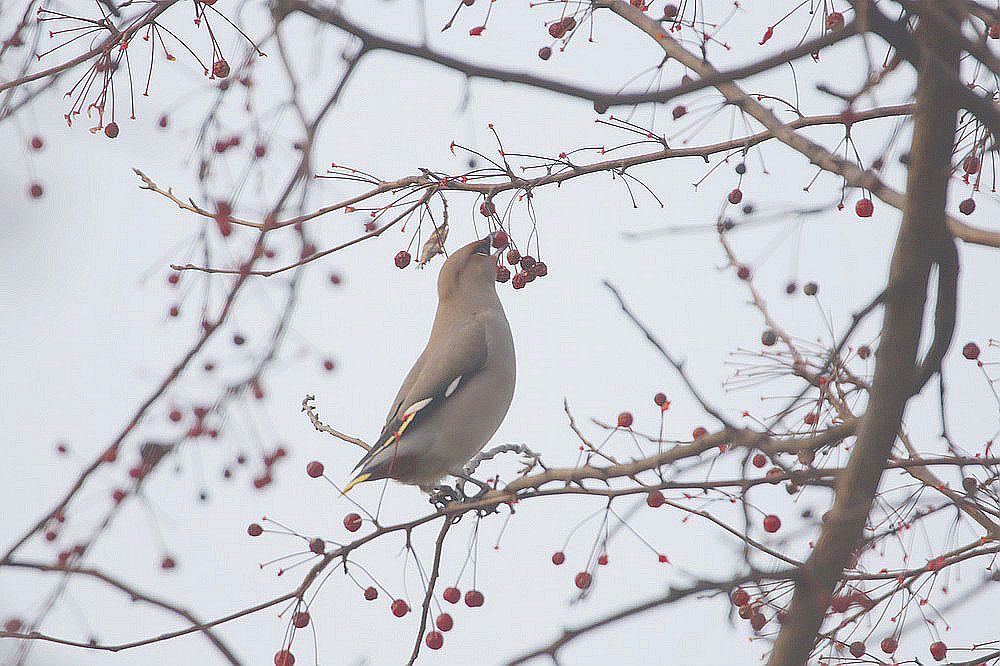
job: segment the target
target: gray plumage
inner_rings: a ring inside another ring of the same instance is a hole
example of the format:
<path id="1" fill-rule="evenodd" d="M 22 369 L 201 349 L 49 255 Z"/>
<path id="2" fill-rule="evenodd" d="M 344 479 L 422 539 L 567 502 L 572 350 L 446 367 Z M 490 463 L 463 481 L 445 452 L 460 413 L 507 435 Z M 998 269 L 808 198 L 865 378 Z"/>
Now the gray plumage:
<path id="1" fill-rule="evenodd" d="M 438 278 L 438 305 L 429 341 L 403 382 L 391 406 L 381 433 L 370 451 L 356 466 L 357 475 L 344 492 L 360 482 L 388 478 L 427 489 L 444 476 L 457 471 L 481 450 L 497 430 L 510 407 L 515 385 L 515 352 L 510 328 L 495 288 L 496 268 L 499 252 L 492 254 L 491 236 L 464 246 L 450 256 L 444 264 Z"/>

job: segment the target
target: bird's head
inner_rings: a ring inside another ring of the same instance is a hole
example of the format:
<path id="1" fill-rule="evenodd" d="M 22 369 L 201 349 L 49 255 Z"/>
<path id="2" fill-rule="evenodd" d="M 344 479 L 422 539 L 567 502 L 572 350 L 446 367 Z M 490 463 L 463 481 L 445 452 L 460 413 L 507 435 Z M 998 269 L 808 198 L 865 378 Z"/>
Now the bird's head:
<path id="1" fill-rule="evenodd" d="M 450 255 L 444 264 L 438 278 L 438 294 L 442 300 L 457 296 L 474 296 L 495 293 L 496 267 L 501 250 L 492 248 L 493 233 L 484 238 L 465 245 Z"/>

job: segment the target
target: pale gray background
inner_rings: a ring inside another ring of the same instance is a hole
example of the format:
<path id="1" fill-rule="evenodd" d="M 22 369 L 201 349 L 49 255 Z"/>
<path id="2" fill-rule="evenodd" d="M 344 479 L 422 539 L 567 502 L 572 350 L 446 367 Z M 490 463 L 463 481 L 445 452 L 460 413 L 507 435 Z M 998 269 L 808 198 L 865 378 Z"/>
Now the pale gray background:
<path id="1" fill-rule="evenodd" d="M 0 263 L 1 418 L 5 460 L 0 473 L 0 542 L 8 544 L 49 507 L 87 461 L 101 451 L 196 333 L 197 292 L 189 293 L 180 322 L 164 316 L 177 295 L 164 281 L 168 262 L 180 260 L 203 222 L 136 188 L 133 165 L 180 192 L 201 197 L 188 158 L 197 120 L 212 97 L 198 71 L 178 52 L 179 63 L 164 71 L 116 142 L 62 124 L 63 102 L 56 92 L 0 130 L 3 259 Z M 387 402 L 424 341 L 433 313 L 437 261 L 426 271 L 393 268 L 391 258 L 408 237 L 394 232 L 316 263 L 308 270 L 283 359 L 268 377 L 265 407 L 233 411 L 224 439 L 181 454 L 182 474 L 162 472 L 147 486 L 149 503 L 131 502 L 88 559 L 209 619 L 282 592 L 297 584 L 304 567 L 278 578 L 256 564 L 296 549 L 283 536 L 249 540 L 245 525 L 265 513 L 306 533 L 344 539 L 341 518 L 350 508 L 332 489 L 303 475 L 305 462 L 319 457 L 335 479 L 346 479 L 359 451 L 314 432 L 298 408 L 304 393 L 316 393 L 322 415 L 344 430 L 369 439 L 381 425 Z M 561 408 L 565 395 L 581 421 L 590 416 L 609 421 L 623 408 L 635 411 L 639 429 L 656 430 L 652 393 L 664 389 L 674 402 L 666 424 L 669 434 L 685 438 L 696 424 L 711 425 L 666 365 L 623 318 L 600 281 L 609 277 L 688 368 L 705 393 L 735 416 L 745 408 L 766 417 L 780 402 L 758 400 L 783 389 L 724 393 L 730 351 L 758 348 L 761 322 L 732 273 L 718 271 L 724 260 L 713 232 L 683 234 L 630 243 L 621 233 L 670 225 L 709 225 L 736 179 L 729 165 L 692 191 L 707 166 L 691 158 L 636 169 L 666 203 L 663 209 L 642 192 L 635 210 L 620 184 L 603 173 L 535 193 L 542 247 L 551 275 L 520 292 L 500 290 L 517 343 L 519 379 L 515 401 L 495 441 L 527 442 L 553 464 L 573 464 L 577 446 Z M 718 530 L 675 513 L 640 514 L 633 524 L 675 563 L 667 568 L 627 535 L 616 540 L 591 598 L 572 607 L 572 578 L 589 550 L 595 525 L 578 532 L 562 569 L 548 563 L 576 521 L 601 505 L 580 498 L 526 502 L 509 525 L 498 552 L 491 547 L 503 520 L 494 517 L 482 524 L 478 575 L 486 607 L 452 609 L 456 624 L 441 652 L 423 651 L 424 663 L 497 663 L 555 637 L 561 628 L 652 596 L 694 574 L 714 578 L 727 576 L 738 544 Z M 549 154 L 585 145 L 614 145 L 628 136 L 595 124 L 588 104 L 516 86 L 475 81 L 464 111 L 462 77 L 419 62 L 378 53 L 366 60 L 317 140 L 316 168 L 335 160 L 393 179 L 423 166 L 456 172 L 464 167 L 447 149 L 453 139 L 495 155 L 485 123 L 493 122 L 510 150 Z M 798 233 L 793 219 L 734 237 L 776 314 L 797 336 L 828 340 L 824 314 L 839 328 L 883 285 L 898 215 L 877 201 L 873 219 L 857 220 L 849 209 L 810 218 Z M 466 36 L 486 8 L 478 5 L 447 34 L 436 34 L 452 4 L 434 3 L 429 29 L 438 48 L 480 61 L 565 77 L 610 91 L 660 58 L 657 48 L 609 14 L 598 17 L 595 45 L 581 41 L 544 64 L 535 58 L 554 10 L 503 1 L 480 39 Z M 733 628 L 723 603 L 704 600 L 645 614 L 571 644 L 564 663 L 754 663 L 767 648 L 741 623 Z M 383 602 L 368 605 L 349 581 L 334 574 L 313 609 L 321 663 L 400 663 L 411 649 L 417 618 L 394 619 Z M 181 626 L 174 617 L 127 602 L 119 593 L 76 581 L 42 628 L 49 634 L 124 642 Z M 747 200 L 775 209 L 835 201 L 837 180 L 825 175 L 808 195 L 801 190 L 814 173 L 804 159 L 777 144 L 764 146 L 768 175 L 754 156 L 743 186 Z M 958 343 L 999 334 L 995 251 L 965 246 Z M 38 644 L 31 664 L 221 663 L 202 636 L 195 635 L 115 655 Z M 949 356 L 954 434 L 973 450 L 996 429 L 996 408 L 980 375 L 954 348 Z M 275 277 L 244 290 L 231 329 L 212 342 L 206 356 L 235 368 L 247 352 L 228 343 L 231 330 L 246 331 L 251 347 L 262 344 L 287 277 Z M 796 68 L 807 114 L 837 110 L 808 83 L 825 78 L 847 90 L 863 80 L 855 46 L 827 50 L 820 65 L 805 60 Z M 250 664 L 269 664 L 286 626 L 272 609 L 227 625 L 220 631 Z M 256 451 L 249 419 L 269 447 L 283 441 L 292 451 L 265 492 L 250 489 L 251 469 L 225 484 L 219 470 L 239 450 Z M 735 49 L 715 54 L 720 66 L 770 53 L 756 44 L 762 29 L 794 3 L 749 8 L 724 34 Z M 88 532 L 126 470 L 122 463 L 95 476 L 74 507 L 64 543 Z M 31 613 L 56 576 L 0 570 L 0 615 Z M 264 209 L 294 156 L 288 146 L 297 136 L 286 122 L 267 159 L 270 176 L 260 189 L 253 176 L 237 209 L 251 216 Z M 950 615 L 952 645 L 994 638 L 995 592 Z M 319 100 L 333 83 L 342 35 L 330 34 L 321 50 L 300 54 L 309 100 Z M 365 547 L 358 559 L 401 595 L 404 567 L 398 538 Z M 146 436 L 169 433 L 165 410 L 213 395 L 197 367 L 143 425 Z M 354 15 L 383 30 L 407 36 L 418 19 L 411 2 L 364 4 Z M 790 534 L 799 508 L 826 509 L 828 497 L 815 492 L 794 505 L 777 489 L 758 494 L 759 503 L 783 514 Z M 337 214 L 310 223 L 322 246 L 355 236 L 364 217 Z M 920 449 L 939 450 L 934 400 L 924 400 L 908 419 Z M 473 198 L 452 194 L 452 249 L 472 239 Z M 390 486 L 382 516 L 402 518 L 426 508 L 416 490 Z M 472 524 L 467 519 L 452 532 L 443 578 L 451 583 L 459 567 Z M 893 126 L 892 120 L 855 133 L 867 160 L 874 158 Z M 792 276 L 821 282 L 820 307 L 801 295 L 786 299 L 782 285 Z M 256 79 L 260 89 L 282 95 L 273 45 Z M 750 81 L 748 89 L 792 95 L 788 71 Z M 313 203 L 331 202 L 356 189 L 326 180 L 313 189 Z M 942 548 L 946 525 L 912 544 L 917 561 Z M 729 137 L 729 109 L 693 140 L 692 145 Z M 972 222 L 989 226 L 996 217 L 996 196 L 983 192 Z M 801 35 L 799 18 L 782 25 L 771 51 Z M 169 134 L 155 129 L 157 117 L 186 98 Z M 702 116 L 674 123 L 661 107 L 655 126 L 669 135 Z M 306 631 L 296 641 L 297 663 L 312 663 L 312 640 Z M 902 642 L 924 657 L 928 634 L 917 627 Z M 161 574 L 159 531 L 180 566 Z M 48 188 L 40 202 L 24 195 L 33 172 Z M 35 130 L 48 142 L 44 153 L 29 156 L 24 145 Z M 294 20 L 295 44 L 312 44 L 312 26 Z M 35 542 L 22 555 L 50 559 L 57 549 Z M 685 101 L 693 111 L 716 102 L 707 92 Z M 376 503 L 378 486 L 355 490 L 359 502 Z M 420 598 L 414 569 L 406 571 L 412 606 Z M 905 94 L 911 77 L 897 73 L 889 88 Z M 524 208 L 515 213 L 514 234 L 527 235 Z M 326 353 L 339 362 L 332 376 L 318 369 Z M 236 257 L 251 237 L 238 230 L 232 243 Z M 812 132 L 834 146 L 840 128 Z M 57 440 L 69 442 L 71 457 L 54 456 Z M 331 269 L 346 277 L 337 289 L 326 282 Z M 806 534 L 787 550 L 804 558 Z M 196 501 L 203 475 L 212 501 Z M 978 581 L 981 569 L 972 564 L 962 577 Z M 228 164 L 241 174 L 245 149 Z M 623 438 L 614 450 L 630 456 L 631 444 Z M 419 537 L 427 559 L 432 531 Z M 680 71 L 669 65 L 665 82 L 677 81 Z M 953 206 L 966 194 L 957 183 Z"/>

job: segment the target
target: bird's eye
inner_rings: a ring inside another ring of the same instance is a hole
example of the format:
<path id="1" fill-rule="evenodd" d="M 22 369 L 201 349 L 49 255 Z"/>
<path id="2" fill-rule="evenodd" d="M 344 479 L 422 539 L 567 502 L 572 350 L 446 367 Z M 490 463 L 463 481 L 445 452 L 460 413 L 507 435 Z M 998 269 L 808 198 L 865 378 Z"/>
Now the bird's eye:
<path id="1" fill-rule="evenodd" d="M 477 246 L 474 251 L 473 254 L 486 255 L 486 256 L 490 255 L 490 243 L 484 243 Z"/>

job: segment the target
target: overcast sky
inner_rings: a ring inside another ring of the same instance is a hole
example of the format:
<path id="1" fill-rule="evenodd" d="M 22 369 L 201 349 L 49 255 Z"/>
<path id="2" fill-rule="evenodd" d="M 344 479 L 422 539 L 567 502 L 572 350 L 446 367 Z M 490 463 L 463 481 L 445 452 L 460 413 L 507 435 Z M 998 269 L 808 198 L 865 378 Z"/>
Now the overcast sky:
<path id="1" fill-rule="evenodd" d="M 114 142 L 63 122 L 62 88 L 41 98 L 32 111 L 0 126 L 3 261 L 0 265 L 0 414 L 6 460 L 0 471 L 0 543 L 9 544 L 40 517 L 114 436 L 196 336 L 201 289 L 221 295 L 229 278 L 185 275 L 180 290 L 166 285 L 168 263 L 185 261 L 204 222 L 139 188 L 130 168 L 139 167 L 162 185 L 203 200 L 191 159 L 195 130 L 214 94 L 197 69 L 179 55 Z M 129 503 L 85 560 L 210 619 L 292 589 L 307 567 L 277 577 L 257 564 L 302 548 L 287 536 L 246 537 L 246 525 L 266 514 L 308 535 L 347 540 L 340 520 L 352 507 L 329 486 L 304 476 L 305 462 L 320 458 L 333 479 L 346 481 L 360 451 L 314 431 L 299 409 L 304 394 L 315 394 L 321 415 L 343 431 L 371 439 L 379 430 L 389 401 L 425 341 L 432 318 L 439 259 L 424 270 L 396 270 L 391 259 L 410 236 L 393 231 L 317 262 L 304 271 L 290 334 L 265 382 L 266 400 L 230 410 L 219 442 L 188 446 L 147 485 L 143 500 Z M 696 425 L 714 426 L 664 362 L 625 319 L 601 282 L 608 278 L 686 366 L 701 390 L 735 419 L 745 408 L 764 419 L 781 405 L 782 385 L 739 391 L 723 390 L 739 349 L 758 349 L 762 324 L 709 229 L 629 241 L 622 233 L 674 226 L 709 227 L 737 178 L 730 163 L 693 188 L 709 168 L 698 158 L 650 165 L 634 170 L 665 204 L 638 190 L 636 209 L 620 181 L 601 173 L 535 192 L 539 239 L 551 275 L 522 291 L 500 288 L 519 356 L 515 403 L 493 442 L 524 442 L 552 465 L 574 465 L 578 447 L 562 409 L 564 397 L 595 439 L 604 436 L 587 419 L 610 421 L 624 408 L 635 412 L 638 429 L 656 432 L 660 418 L 651 396 L 662 389 L 673 400 L 665 432 L 684 439 Z M 548 562 L 578 522 L 600 508 L 600 500 L 577 498 L 525 502 L 493 549 L 504 519 L 492 516 L 479 527 L 477 587 L 487 596 L 483 609 L 454 608 L 455 626 L 440 653 L 424 652 L 423 663 L 498 663 L 554 639 L 563 628 L 657 595 L 670 585 L 731 575 L 740 543 L 707 523 L 686 522 L 680 514 L 639 512 L 630 524 L 673 562 L 666 567 L 626 532 L 615 538 L 590 598 L 574 605 L 573 575 L 583 566 L 599 527 L 593 520 L 575 533 L 561 569 Z M 632 140 L 621 132 L 596 124 L 589 104 L 513 85 L 473 81 L 430 65 L 378 52 L 365 60 L 317 139 L 316 165 L 348 164 L 390 180 L 426 167 L 455 173 L 466 167 L 448 151 L 452 140 L 496 154 L 486 123 L 493 123 L 509 151 L 544 154 Z M 789 214 L 733 235 L 777 319 L 799 338 L 827 341 L 883 286 L 899 215 L 880 203 L 869 221 L 853 216 L 853 192 L 847 209 L 801 218 Z M 555 14 L 520 1 L 496 3 L 488 29 L 479 39 L 467 36 L 484 6 L 440 34 L 452 3 L 436 3 L 428 24 L 436 47 L 472 60 L 533 71 L 611 91 L 660 60 L 659 50 L 612 15 L 599 16 L 593 45 L 581 40 L 543 64 L 534 53 L 548 41 L 542 22 Z M 719 600 L 699 600 L 647 613 L 570 644 L 563 663 L 754 663 L 766 650 Z M 264 348 L 291 274 L 254 281 L 241 295 L 231 321 L 200 358 L 219 364 L 216 378 L 193 367 L 126 445 L 123 460 L 134 459 L 140 442 L 175 433 L 166 412 L 210 398 Z M 384 598 L 370 605 L 348 578 L 334 573 L 312 607 L 320 664 L 402 662 L 418 630 L 416 613 L 397 621 Z M 181 627 L 179 620 L 98 585 L 74 581 L 40 628 L 48 634 L 117 643 Z M 825 175 L 806 193 L 813 171 L 804 158 L 777 144 L 748 159 L 744 197 L 767 212 L 830 204 L 839 198 L 838 180 Z M 996 253 L 963 245 L 960 318 L 956 342 L 1000 337 Z M 116 654 L 37 644 L 29 664 L 224 663 L 198 634 Z M 982 377 L 954 348 L 948 357 L 954 435 L 972 449 L 996 429 L 997 412 Z M 756 45 L 764 28 L 796 3 L 782 2 L 742 11 L 725 34 L 733 52 L 716 49 L 717 65 L 738 64 L 774 51 L 801 36 L 805 18 L 794 17 L 766 48 Z M 91 532 L 125 474 L 125 462 L 97 474 L 80 494 L 56 545 L 36 539 L 21 555 L 44 561 Z M 343 36 L 332 31 L 314 41 L 309 23 L 288 22 L 305 96 L 313 106 L 335 85 Z M 837 104 L 812 90 L 816 80 L 850 90 L 864 79 L 855 46 L 840 46 L 796 66 L 802 110 L 808 114 L 837 111 Z M 708 143 L 744 133 L 727 109 L 692 136 L 719 97 L 707 92 L 684 101 L 692 113 L 677 123 L 659 108 L 653 125 L 678 145 Z M 251 218 L 265 210 L 293 162 L 294 125 L 286 112 L 270 145 L 265 177 L 251 176 L 235 208 Z M 287 626 L 272 608 L 218 629 L 248 664 L 269 664 Z M 388 537 L 360 550 L 356 560 L 415 607 L 421 594 L 415 567 L 405 566 L 401 539 Z M 34 616 L 57 576 L 0 569 L 0 616 Z M 756 502 L 784 515 L 791 543 L 773 539 L 795 557 L 806 557 L 809 533 L 795 532 L 795 515 L 803 509 L 827 510 L 829 495 L 807 491 L 794 503 L 778 488 L 760 492 Z M 955 643 L 994 638 L 995 592 L 949 614 Z M 356 3 L 355 16 L 381 31 L 410 36 L 419 19 L 412 2 Z M 220 472 L 241 451 L 254 458 L 280 444 L 290 449 L 268 490 L 253 491 L 254 460 L 227 482 Z M 912 408 L 907 422 L 921 450 L 940 450 L 936 404 L 931 395 Z M 357 236 L 364 216 L 336 214 L 309 223 L 321 248 Z M 381 511 L 393 523 L 429 509 L 414 488 L 389 485 Z M 450 250 L 475 238 L 473 196 L 452 194 Z M 273 46 L 255 78 L 260 108 L 271 108 L 284 92 Z M 441 577 L 453 583 L 468 549 L 474 521 L 467 517 L 451 533 Z M 866 161 L 876 158 L 895 125 L 889 120 L 854 133 Z M 792 78 L 786 70 L 748 81 L 746 89 L 793 97 Z M 333 202 L 359 190 L 350 183 L 320 181 L 309 205 Z M 240 179 L 247 150 L 219 165 L 218 193 Z M 905 98 L 911 79 L 899 73 L 868 107 Z M 995 225 L 997 197 L 984 191 L 972 222 Z M 783 294 L 788 279 L 820 283 L 819 299 Z M 253 237 L 239 229 L 218 257 L 239 256 Z M 514 208 L 513 237 L 526 238 L 531 226 L 523 204 Z M 376 506 L 382 486 L 371 483 L 352 492 L 367 508 Z M 306 631 L 296 641 L 297 663 L 313 663 L 312 639 Z M 426 565 L 437 529 L 414 535 Z M 282 231 L 276 244 L 286 261 L 296 252 L 293 235 Z M 624 458 L 636 452 L 630 439 L 621 434 L 611 445 Z M 47 190 L 38 202 L 26 197 L 27 184 L 37 177 Z M 234 106 L 222 115 L 234 131 L 248 122 Z M 47 142 L 44 152 L 30 155 L 25 143 L 36 132 Z M 903 637 L 923 652 L 927 634 L 919 627 Z M 833 148 L 842 127 L 811 132 Z M 940 535 L 914 541 L 918 562 Z M 673 63 L 665 68 L 664 84 L 676 83 L 682 73 Z M 159 570 L 163 553 L 177 558 L 175 571 Z M 162 111 L 170 109 L 170 132 L 155 127 Z M 871 342 L 878 327 L 868 325 L 857 339 Z M 182 292 L 181 318 L 166 317 Z M 229 342 L 235 331 L 248 337 L 242 349 Z M 335 373 L 322 372 L 325 357 L 336 359 Z M 517 466 L 507 460 L 496 468 L 510 476 Z M 70 455 L 55 455 L 58 441 L 66 441 Z M 344 276 L 341 286 L 329 285 L 331 271 Z M 966 194 L 957 183 L 952 207 Z M 632 120 L 651 122 L 648 108 Z"/>

